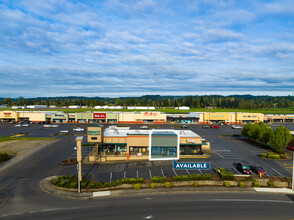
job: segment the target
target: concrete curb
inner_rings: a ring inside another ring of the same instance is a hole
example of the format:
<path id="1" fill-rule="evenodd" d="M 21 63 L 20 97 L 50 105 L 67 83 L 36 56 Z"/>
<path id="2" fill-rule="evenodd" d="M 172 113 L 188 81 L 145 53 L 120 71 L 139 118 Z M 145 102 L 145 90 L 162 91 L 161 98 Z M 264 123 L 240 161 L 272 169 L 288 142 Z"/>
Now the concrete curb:
<path id="1" fill-rule="evenodd" d="M 259 188 L 247 187 L 243 188 L 237 187 L 210 186 L 190 187 L 183 187 L 161 188 L 143 188 L 139 190 L 130 189 L 122 190 L 113 190 L 109 191 L 109 190 L 104 191 L 92 192 L 85 192 L 81 193 L 63 190 L 56 188 L 51 185 L 51 181 L 57 178 L 57 176 L 50 176 L 40 181 L 39 186 L 46 193 L 58 197 L 70 199 L 91 199 L 101 197 L 129 196 L 146 194 L 171 193 L 187 193 L 198 192 L 202 193 L 203 192 L 225 192 L 232 193 L 236 192 L 253 193 L 275 193 L 290 194 L 294 194 L 293 190 L 286 188 L 269 188 L 263 187 Z"/>

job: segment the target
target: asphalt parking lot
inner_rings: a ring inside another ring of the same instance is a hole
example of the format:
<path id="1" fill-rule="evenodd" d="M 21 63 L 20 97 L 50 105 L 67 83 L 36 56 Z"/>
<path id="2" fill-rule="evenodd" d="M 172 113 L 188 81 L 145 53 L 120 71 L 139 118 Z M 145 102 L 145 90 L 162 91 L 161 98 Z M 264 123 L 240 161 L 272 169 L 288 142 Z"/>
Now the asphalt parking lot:
<path id="1" fill-rule="evenodd" d="M 290 177 L 292 174 L 292 160 L 283 160 L 279 161 L 264 159 L 257 156 L 261 153 L 265 153 L 268 151 L 246 142 L 243 137 L 237 135 L 241 135 L 241 129 L 233 129 L 229 126 L 222 126 L 218 129 L 205 129 L 200 125 L 188 125 L 188 128 L 203 137 L 211 143 L 211 147 L 214 152 L 209 159 L 183 159 L 180 161 L 201 162 L 211 162 L 211 170 L 173 170 L 172 161 L 153 161 L 125 162 L 114 164 L 83 165 L 82 170 L 84 176 L 88 178 L 103 182 L 109 182 L 126 177 L 131 178 L 141 177 L 149 179 L 154 176 L 164 176 L 169 177 L 177 175 L 182 175 L 207 172 L 214 174 L 213 168 L 223 167 L 235 174 L 241 174 L 236 168 L 236 163 L 240 161 L 246 161 L 252 164 L 257 164 L 263 166 L 269 176 L 275 176 Z M 45 128 L 40 124 L 33 124 L 28 127 L 15 127 L 14 124 L 0 123 L 0 132 L 1 136 L 10 136 L 21 133 L 27 134 L 23 136 L 38 137 L 56 137 L 64 140 L 60 147 L 64 149 L 58 158 L 68 159 L 69 153 L 71 158 L 75 158 L 75 142 L 74 144 L 75 135 L 85 135 L 85 133 L 73 132 L 72 129 L 77 126 L 86 127 L 88 124 L 59 124 L 59 128 Z M 57 175 L 76 174 L 76 167 L 71 165 L 58 165 L 59 169 L 56 169 Z M 153 125 L 152 128 L 177 129 L 182 130 L 181 125 L 169 124 L 165 125 Z M 71 136 L 54 135 L 59 133 L 59 131 L 65 129 L 70 130 Z M 83 147 L 83 158 L 87 155 L 89 149 Z M 287 124 L 288 130 L 294 130 L 294 124 Z M 133 130 L 143 125 L 129 125 Z M 51 155 L 53 159 L 55 155 Z M 277 128 L 277 125 L 272 126 Z"/>

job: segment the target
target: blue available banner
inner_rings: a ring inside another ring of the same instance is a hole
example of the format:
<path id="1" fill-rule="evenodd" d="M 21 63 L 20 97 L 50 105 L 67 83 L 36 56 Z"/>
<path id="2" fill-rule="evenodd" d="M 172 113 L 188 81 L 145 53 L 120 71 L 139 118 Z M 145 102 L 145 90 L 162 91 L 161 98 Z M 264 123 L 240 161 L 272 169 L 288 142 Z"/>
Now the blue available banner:
<path id="1" fill-rule="evenodd" d="M 183 162 L 179 163 L 174 160 L 173 165 L 173 169 L 201 169 L 206 170 L 210 169 L 210 163 L 208 162 Z"/>

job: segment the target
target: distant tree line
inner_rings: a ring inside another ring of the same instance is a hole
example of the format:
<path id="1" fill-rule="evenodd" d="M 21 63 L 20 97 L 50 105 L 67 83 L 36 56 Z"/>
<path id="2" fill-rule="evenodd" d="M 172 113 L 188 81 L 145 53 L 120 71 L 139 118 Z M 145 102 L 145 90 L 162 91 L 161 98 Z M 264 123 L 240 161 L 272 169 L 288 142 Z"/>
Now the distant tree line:
<path id="1" fill-rule="evenodd" d="M 191 108 L 203 108 L 207 107 L 228 108 L 247 109 L 270 108 L 276 107 L 277 108 L 283 108 L 294 107 L 294 96 L 281 96 L 277 97 L 269 96 L 256 96 L 246 95 L 224 96 L 217 95 L 201 96 L 171 96 L 149 95 L 138 97 L 126 97 L 114 98 L 92 97 L 77 97 L 73 96 L 67 97 L 52 97 L 30 98 L 18 97 L 20 98 L 0 98 L 0 104 L 7 104 L 8 106 L 39 105 L 47 105 L 66 106 L 73 105 L 88 106 L 109 105 L 132 106 L 143 106 L 166 107 L 171 107 L 188 106 Z"/>
<path id="2" fill-rule="evenodd" d="M 260 124 L 246 124 L 242 130 L 242 135 L 247 137 L 252 140 L 257 141 L 270 146 L 273 150 L 279 153 L 284 153 L 284 149 L 290 141 L 291 141 L 293 137 L 290 132 L 286 127 L 282 126 L 280 126 L 273 131 L 271 127 L 267 125 L 266 125 L 262 122 L 258 123 Z"/>

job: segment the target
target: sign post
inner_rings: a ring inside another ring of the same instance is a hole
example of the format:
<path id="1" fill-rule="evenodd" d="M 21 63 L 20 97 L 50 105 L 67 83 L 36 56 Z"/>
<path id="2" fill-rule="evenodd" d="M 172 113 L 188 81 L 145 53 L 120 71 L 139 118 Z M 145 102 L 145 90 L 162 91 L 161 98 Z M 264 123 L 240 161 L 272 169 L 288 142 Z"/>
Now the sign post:
<path id="1" fill-rule="evenodd" d="M 78 161 L 77 165 L 78 177 L 78 181 L 79 193 L 80 191 L 80 181 L 82 181 L 82 155 L 81 151 L 83 136 L 79 136 L 76 138 L 77 150 L 77 163 Z"/>
<path id="2" fill-rule="evenodd" d="M 78 191 L 80 194 L 80 184 L 79 171 L 79 164 L 77 162 L 77 166 L 78 178 Z"/>

